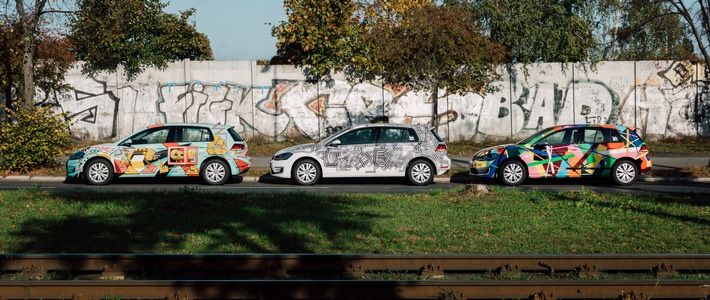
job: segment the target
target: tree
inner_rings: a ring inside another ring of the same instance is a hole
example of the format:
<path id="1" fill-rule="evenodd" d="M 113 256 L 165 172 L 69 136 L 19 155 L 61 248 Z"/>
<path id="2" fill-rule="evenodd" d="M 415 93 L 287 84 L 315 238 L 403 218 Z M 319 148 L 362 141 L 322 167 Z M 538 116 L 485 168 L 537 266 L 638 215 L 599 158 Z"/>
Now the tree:
<path id="1" fill-rule="evenodd" d="M 472 10 L 481 14 L 487 32 L 491 40 L 502 44 L 509 50 L 508 63 L 566 62 L 590 61 L 594 59 L 591 50 L 597 45 L 593 35 L 593 29 L 588 19 L 582 17 L 588 1 L 582 0 L 482 0 L 460 0 L 451 2 L 469 3 Z"/>
<path id="2" fill-rule="evenodd" d="M 4 17 L 4 26 L 11 26 L 8 28 L 17 29 L 20 37 L 21 52 L 22 60 L 21 68 L 22 80 L 20 83 L 22 105 L 26 107 L 30 107 L 34 101 L 35 85 L 34 77 L 35 55 L 35 43 L 40 35 L 40 26 L 42 22 L 47 20 L 46 15 L 50 13 L 66 13 L 66 11 L 60 10 L 51 5 L 59 5 L 55 0 L 50 4 L 45 0 L 15 0 L 15 10 L 16 16 L 10 16 L 11 9 L 6 9 Z M 16 28 L 13 24 L 17 24 Z"/>
<path id="3" fill-rule="evenodd" d="M 414 89 L 437 91 L 439 87 L 445 87 L 448 93 L 478 91 L 486 87 L 497 78 L 495 68 L 504 61 L 506 52 L 501 45 L 493 43 L 484 36 L 478 18 L 471 11 L 457 5 L 443 6 L 431 4 L 405 12 L 395 26 L 375 26 L 371 33 L 372 44 L 379 45 L 376 57 L 381 63 L 383 67 L 381 76 L 384 81 L 391 84 L 409 86 Z"/>
<path id="4" fill-rule="evenodd" d="M 272 59 L 272 63 L 282 63 L 293 64 L 303 68 L 305 76 L 310 80 L 329 79 L 333 69 L 342 70 L 352 63 L 365 59 L 366 51 L 361 39 L 364 33 L 359 25 L 360 17 L 355 14 L 359 4 L 353 1 L 333 0 L 312 1 L 308 0 L 284 0 L 284 6 L 288 19 L 273 28 L 271 33 L 278 39 L 277 46 L 277 55 Z"/>
<path id="5" fill-rule="evenodd" d="M 178 17 L 163 12 L 162 9 L 167 5 L 158 0 L 78 0 L 79 11 L 72 22 L 69 38 L 75 44 L 78 57 L 85 62 L 83 72 L 92 76 L 102 71 L 115 72 L 119 67 L 123 67 L 129 80 L 133 79 L 147 67 L 166 68 L 168 62 L 185 58 L 204 60 L 214 59 L 206 35 L 196 32 L 194 25 L 188 22 L 189 17 L 193 14 L 194 10 L 185 11 Z"/>
<path id="6" fill-rule="evenodd" d="M 60 91 L 68 87 L 64 82 L 64 76 L 67 70 L 73 66 L 75 59 L 71 50 L 72 46 L 67 39 L 50 32 L 38 31 L 34 39 L 32 51 L 33 62 L 32 71 L 33 85 L 47 92 Z M 7 24 L 0 28 L 0 47 L 2 47 L 0 59 L 0 84 L 4 95 L 6 111 L 13 110 L 13 98 L 23 99 L 23 89 L 17 86 L 23 84 L 23 60 L 24 46 L 21 25 L 17 23 Z M 24 107 L 30 107 L 32 103 L 24 103 Z"/>
<path id="7" fill-rule="evenodd" d="M 624 13 L 619 15 L 617 25 L 613 28 L 614 34 L 613 42 L 607 49 L 607 59 L 614 60 L 672 60 L 676 59 L 687 60 L 698 60 L 693 53 L 693 44 L 690 38 L 690 33 L 686 26 L 682 23 L 679 14 L 668 13 L 668 3 L 650 0 L 632 0 L 619 3 L 619 9 Z"/>
<path id="8" fill-rule="evenodd" d="M 692 37 L 696 47 L 704 59 L 706 70 L 710 70 L 710 0 L 696 0 L 692 1 L 684 0 L 662 0 L 670 5 L 670 11 L 680 15 L 688 27 L 692 35 Z"/>
<path id="9" fill-rule="evenodd" d="M 305 75 L 311 80 L 329 79 L 332 71 L 344 71 L 349 81 L 354 82 L 379 78 L 390 84 L 405 85 L 415 89 L 434 91 L 441 87 L 450 92 L 477 91 L 494 79 L 492 70 L 501 62 L 503 50 L 490 42 L 482 35 L 479 23 L 472 13 L 457 6 L 439 6 L 429 0 L 409 1 L 350 1 L 328 0 L 324 1 L 286 0 L 284 5 L 289 19 L 274 28 L 273 33 L 277 38 L 278 55 L 276 59 L 303 67 Z"/>

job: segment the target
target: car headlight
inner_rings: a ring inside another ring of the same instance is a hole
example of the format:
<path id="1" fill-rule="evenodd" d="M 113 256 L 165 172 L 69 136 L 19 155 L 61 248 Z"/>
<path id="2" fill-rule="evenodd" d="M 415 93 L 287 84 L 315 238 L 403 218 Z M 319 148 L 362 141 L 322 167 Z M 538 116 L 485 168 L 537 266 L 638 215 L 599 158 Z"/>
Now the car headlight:
<path id="1" fill-rule="evenodd" d="M 294 154 L 290 152 L 285 152 L 280 154 L 274 155 L 273 160 L 278 161 L 283 160 L 287 160 Z"/>
<path id="2" fill-rule="evenodd" d="M 495 160 L 498 157 L 498 153 L 495 153 L 491 151 L 487 151 L 485 152 L 477 153 L 476 158 L 476 160 L 491 161 Z"/>
<path id="3" fill-rule="evenodd" d="M 76 151 L 70 155 L 69 160 L 75 160 L 82 159 L 84 156 L 85 155 L 84 151 Z"/>

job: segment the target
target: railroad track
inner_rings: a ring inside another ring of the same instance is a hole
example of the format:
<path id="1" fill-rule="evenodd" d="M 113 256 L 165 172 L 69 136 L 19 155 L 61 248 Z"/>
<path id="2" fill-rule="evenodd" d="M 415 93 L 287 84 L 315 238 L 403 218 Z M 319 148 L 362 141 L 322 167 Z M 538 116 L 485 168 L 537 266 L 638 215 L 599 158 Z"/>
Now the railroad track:
<path id="1" fill-rule="evenodd" d="M 9 255 L 0 258 L 4 281 L 0 281 L 0 299 L 325 299 L 603 299 L 707 299 L 710 295 L 710 255 L 318 255 L 314 254 L 296 255 L 281 254 L 249 255 L 191 255 L 113 254 L 103 255 L 83 254 Z M 376 273 L 399 274 L 416 274 L 418 280 L 361 280 Z M 459 279 L 473 274 L 485 279 Z M 606 278 L 625 274 L 615 281 Z"/>

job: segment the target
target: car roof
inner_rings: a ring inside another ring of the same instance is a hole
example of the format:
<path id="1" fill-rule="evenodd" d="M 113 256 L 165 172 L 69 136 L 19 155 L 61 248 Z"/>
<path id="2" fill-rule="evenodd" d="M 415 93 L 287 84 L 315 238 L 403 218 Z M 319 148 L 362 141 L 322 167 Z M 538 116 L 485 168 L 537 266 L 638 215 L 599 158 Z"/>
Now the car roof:
<path id="1" fill-rule="evenodd" d="M 365 123 L 363 124 L 357 124 L 350 127 L 348 128 L 355 128 L 376 127 L 399 127 L 408 128 L 423 127 L 427 128 L 429 127 L 424 125 L 418 124 L 410 124 L 388 123 Z"/>
<path id="2" fill-rule="evenodd" d="M 145 127 L 148 128 L 162 127 L 173 126 L 195 126 L 199 127 L 220 128 L 228 128 L 235 127 L 232 125 L 217 124 L 203 123 L 155 123 L 157 124 L 152 124 Z"/>
<path id="3" fill-rule="evenodd" d="M 549 129 L 555 129 L 559 128 L 563 129 L 570 128 L 613 128 L 618 130 L 622 130 L 626 129 L 635 130 L 636 128 L 632 126 L 617 125 L 609 124 L 589 124 L 583 123 L 585 124 L 572 124 L 560 125 L 549 127 Z"/>

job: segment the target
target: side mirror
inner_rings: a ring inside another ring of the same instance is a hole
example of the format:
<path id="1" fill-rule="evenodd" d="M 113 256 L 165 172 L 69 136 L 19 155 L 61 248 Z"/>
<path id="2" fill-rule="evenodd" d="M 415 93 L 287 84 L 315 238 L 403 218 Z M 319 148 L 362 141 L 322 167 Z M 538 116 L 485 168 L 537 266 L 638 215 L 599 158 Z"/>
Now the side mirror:
<path id="1" fill-rule="evenodd" d="M 535 144 L 534 148 L 537 150 L 546 150 L 550 145 L 548 141 L 546 140 L 541 140 L 541 141 Z"/>
<path id="2" fill-rule="evenodd" d="M 132 139 L 129 138 L 125 140 L 118 145 L 123 146 L 131 147 L 129 146 L 131 146 L 133 142 Z"/>
<path id="3" fill-rule="evenodd" d="M 338 139 L 333 140 L 330 144 L 329 142 L 328 146 L 337 146 L 341 144 L 341 141 Z"/>

